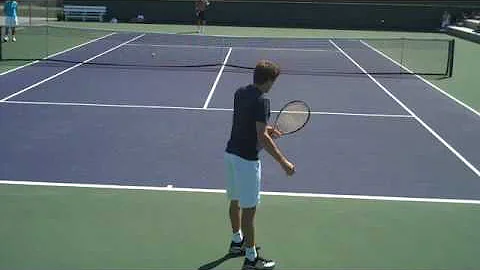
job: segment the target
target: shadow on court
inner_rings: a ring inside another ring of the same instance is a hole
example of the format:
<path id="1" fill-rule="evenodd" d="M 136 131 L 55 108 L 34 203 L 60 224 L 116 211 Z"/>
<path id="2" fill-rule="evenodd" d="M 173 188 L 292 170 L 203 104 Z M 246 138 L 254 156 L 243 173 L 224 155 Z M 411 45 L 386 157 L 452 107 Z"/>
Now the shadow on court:
<path id="1" fill-rule="evenodd" d="M 207 270 L 212 269 L 217 267 L 228 260 L 235 258 L 243 257 L 246 255 L 241 255 L 237 254 L 237 255 L 231 253 L 227 253 L 227 254 L 220 258 L 214 261 L 212 261 L 206 264 L 199 267 L 198 270 Z M 258 252 L 260 252 L 261 248 L 260 246 L 256 246 L 257 253 Z"/>
<path id="2" fill-rule="evenodd" d="M 222 257 L 213 261 L 207 263 L 199 267 L 198 270 L 206 270 L 213 269 L 219 266 L 223 263 L 231 259 L 235 258 L 242 257 L 241 255 L 236 255 L 229 253 Z"/>
<path id="3" fill-rule="evenodd" d="M 194 34 L 198 34 L 198 32 L 196 31 L 185 31 L 183 32 L 177 32 L 174 34 L 181 35 L 185 35 Z"/>
<path id="4" fill-rule="evenodd" d="M 240 257 L 240 256 L 227 253 L 229 254 L 227 254 L 220 258 L 205 264 L 199 267 L 198 270 L 207 270 L 212 269 L 231 259 Z"/>

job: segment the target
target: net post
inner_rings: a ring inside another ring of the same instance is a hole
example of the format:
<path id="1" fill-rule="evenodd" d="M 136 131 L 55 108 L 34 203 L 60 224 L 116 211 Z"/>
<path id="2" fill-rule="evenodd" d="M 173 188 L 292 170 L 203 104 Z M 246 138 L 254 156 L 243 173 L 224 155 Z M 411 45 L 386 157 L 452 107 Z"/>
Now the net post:
<path id="1" fill-rule="evenodd" d="M 452 77 L 453 75 L 454 57 L 454 53 L 455 41 L 456 40 L 452 39 L 449 41 L 448 52 L 448 59 L 447 74 L 445 74 L 449 77 Z"/>
<path id="2" fill-rule="evenodd" d="M 3 36 L 3 26 L 0 26 L 0 39 L 1 37 L 0 42 L 0 61 L 3 60 L 2 51 L 3 50 L 2 47 L 4 34 Z"/>
<path id="3" fill-rule="evenodd" d="M 405 44 L 406 40 L 405 37 L 401 37 L 401 54 L 400 61 L 401 65 L 402 65 L 406 64 L 404 62 L 404 56 Z"/>
<path id="4" fill-rule="evenodd" d="M 49 27 L 50 27 L 47 23 L 45 27 L 46 29 L 45 35 L 46 49 L 44 57 L 48 57 L 49 53 L 50 55 L 49 42 L 49 37 L 50 39 L 49 32 Z"/>
<path id="5" fill-rule="evenodd" d="M 27 25 L 32 26 L 32 3 L 30 0 L 28 3 L 29 10 L 28 14 L 29 12 L 28 16 L 29 20 L 29 24 Z"/>
<path id="6" fill-rule="evenodd" d="M 50 1 L 48 0 L 46 0 L 46 23 L 48 26 L 49 20 L 49 16 L 50 14 L 49 15 L 50 9 L 49 10 L 50 5 Z"/>

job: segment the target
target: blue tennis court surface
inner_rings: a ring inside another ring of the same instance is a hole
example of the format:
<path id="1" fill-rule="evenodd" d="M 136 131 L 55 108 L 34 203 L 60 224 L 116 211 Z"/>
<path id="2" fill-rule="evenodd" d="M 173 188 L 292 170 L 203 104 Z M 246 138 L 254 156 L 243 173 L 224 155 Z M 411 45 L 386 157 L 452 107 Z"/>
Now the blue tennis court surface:
<path id="1" fill-rule="evenodd" d="M 368 44 L 359 40 L 229 38 L 232 44 L 218 46 L 207 37 L 152 34 L 115 34 L 57 56 L 72 61 L 56 62 L 43 61 L 0 76 L 0 148 L 0 180 L 107 184 L 162 187 L 169 185 L 183 188 L 223 189 L 225 174 L 223 163 L 223 151 L 230 131 L 233 93 L 239 87 L 252 82 L 252 71 L 241 71 L 227 65 L 207 66 L 212 62 L 251 66 L 261 59 L 271 59 L 287 70 L 278 80 L 270 94 L 273 110 L 277 110 L 289 100 L 298 99 L 307 101 L 314 112 L 307 127 L 294 136 L 280 139 L 278 143 L 289 158 L 296 163 L 297 171 L 294 177 L 288 178 L 269 156 L 263 160 L 263 187 L 264 191 L 480 200 L 480 143 L 480 119 L 478 113 L 467 109 L 414 75 L 387 76 L 374 74 L 379 70 L 403 70 L 400 66 Z M 193 63 L 206 66 L 180 69 L 167 66 L 179 63 L 184 66 Z M 123 66 L 89 65 L 96 61 L 123 63 Z M 287 72 L 291 69 L 311 70 L 304 73 Z M 162 61 L 163 68 L 152 67 L 157 61 Z"/>

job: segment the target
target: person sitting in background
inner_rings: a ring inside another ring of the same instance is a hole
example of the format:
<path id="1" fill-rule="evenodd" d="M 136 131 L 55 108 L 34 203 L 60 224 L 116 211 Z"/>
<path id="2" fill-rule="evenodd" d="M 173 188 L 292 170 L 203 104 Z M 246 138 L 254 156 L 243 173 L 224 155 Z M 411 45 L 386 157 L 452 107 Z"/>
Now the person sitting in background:
<path id="1" fill-rule="evenodd" d="M 451 22 L 451 16 L 446 10 L 443 14 L 442 19 L 441 29 L 443 30 L 447 28 L 447 26 L 449 26 Z"/>
<path id="2" fill-rule="evenodd" d="M 469 18 L 469 16 L 467 12 L 463 11 L 460 16 L 457 17 L 455 24 L 458 26 L 464 26 L 465 24 L 465 22 L 464 21 Z"/>
<path id="3" fill-rule="evenodd" d="M 136 17 L 131 19 L 130 22 L 133 23 L 143 23 L 145 22 L 145 18 L 143 14 L 138 14 Z"/>
<path id="4" fill-rule="evenodd" d="M 480 11 L 475 11 L 473 15 L 473 19 L 478 20 L 480 20 Z"/>
<path id="5" fill-rule="evenodd" d="M 9 29 L 11 33 L 11 38 L 14 43 L 16 41 L 15 32 L 15 28 L 18 24 L 17 11 L 18 5 L 16 1 L 14 0 L 7 0 L 4 5 L 4 10 L 5 20 L 6 30 L 5 35 L 3 39 L 6 43 L 9 39 Z"/>

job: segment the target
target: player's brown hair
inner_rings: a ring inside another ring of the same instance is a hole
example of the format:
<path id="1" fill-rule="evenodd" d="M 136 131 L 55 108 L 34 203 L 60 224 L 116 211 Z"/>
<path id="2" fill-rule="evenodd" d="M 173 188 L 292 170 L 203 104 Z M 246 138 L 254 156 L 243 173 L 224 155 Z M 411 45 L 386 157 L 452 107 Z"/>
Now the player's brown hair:
<path id="1" fill-rule="evenodd" d="M 270 80 L 274 81 L 279 75 L 280 74 L 280 70 L 279 66 L 271 61 L 267 60 L 260 60 L 257 64 L 254 71 L 254 83 L 257 84 L 263 84 L 268 81 Z"/>

